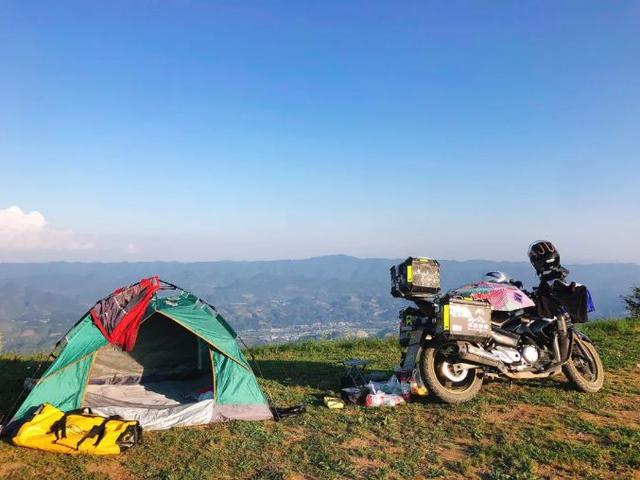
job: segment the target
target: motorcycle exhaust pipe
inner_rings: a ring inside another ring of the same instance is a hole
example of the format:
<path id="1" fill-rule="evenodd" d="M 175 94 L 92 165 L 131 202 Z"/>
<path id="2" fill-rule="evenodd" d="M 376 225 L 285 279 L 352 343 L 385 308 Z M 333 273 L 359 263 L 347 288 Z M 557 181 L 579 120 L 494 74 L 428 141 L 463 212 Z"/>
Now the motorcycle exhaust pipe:
<path id="1" fill-rule="evenodd" d="M 467 344 L 459 345 L 458 355 L 460 359 L 466 362 L 493 367 L 502 370 L 506 369 L 502 362 L 489 353 Z"/>

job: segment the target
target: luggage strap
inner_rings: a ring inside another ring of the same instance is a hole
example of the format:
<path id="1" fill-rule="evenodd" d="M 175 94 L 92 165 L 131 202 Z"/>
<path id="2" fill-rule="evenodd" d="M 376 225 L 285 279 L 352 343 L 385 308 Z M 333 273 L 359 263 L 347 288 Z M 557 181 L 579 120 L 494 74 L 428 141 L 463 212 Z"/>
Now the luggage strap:
<path id="1" fill-rule="evenodd" d="M 116 419 L 112 417 L 106 417 L 100 425 L 94 425 L 80 441 L 76 444 L 76 449 L 79 450 L 81 444 L 86 440 L 95 436 L 97 437 L 94 443 L 94 447 L 97 447 L 104 437 L 106 430 L 106 424 L 111 420 Z"/>
<path id="2" fill-rule="evenodd" d="M 52 424 L 50 428 L 49 433 L 55 433 L 56 441 L 62 438 L 66 438 L 66 426 L 67 416 L 76 414 L 83 415 L 92 413 L 90 408 L 86 407 L 83 408 L 72 410 L 63 414 L 61 418 Z"/>
<path id="3" fill-rule="evenodd" d="M 86 440 L 90 438 L 95 437 L 94 447 L 97 447 L 103 439 L 106 432 L 106 424 L 112 420 L 123 420 L 120 416 L 116 415 L 105 417 L 101 424 L 93 426 L 79 441 L 76 446 L 76 450 L 78 450 L 81 444 Z M 66 438 L 67 422 L 68 415 L 84 415 L 91 414 L 91 409 L 86 407 L 79 409 L 67 412 L 51 426 L 50 433 L 54 433 L 57 441 L 62 438 Z"/>

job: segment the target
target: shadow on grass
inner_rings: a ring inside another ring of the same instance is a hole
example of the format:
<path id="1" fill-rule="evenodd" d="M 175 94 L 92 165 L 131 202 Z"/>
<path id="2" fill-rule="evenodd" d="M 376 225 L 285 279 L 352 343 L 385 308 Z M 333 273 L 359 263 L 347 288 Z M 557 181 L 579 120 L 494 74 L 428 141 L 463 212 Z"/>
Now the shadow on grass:
<path id="1" fill-rule="evenodd" d="M 309 387 L 323 389 L 330 389 L 339 387 L 341 377 L 346 374 L 346 370 L 337 365 L 323 362 L 288 360 L 257 360 L 253 362 L 255 373 L 265 379 L 277 382 L 285 386 L 294 386 Z"/>
<path id="2" fill-rule="evenodd" d="M 262 359 L 251 362 L 256 375 L 270 381 L 274 381 L 284 386 L 294 386 L 326 390 L 337 390 L 341 388 L 341 378 L 347 374 L 346 368 L 335 363 L 316 361 L 294 360 L 267 360 Z M 571 383 L 566 381 L 562 376 L 548 378 L 511 380 L 503 378 L 497 379 L 485 379 L 486 386 L 493 385 L 501 386 L 508 389 L 512 387 L 523 387 L 527 389 L 519 395 L 549 395 L 550 391 L 561 392 L 571 392 L 576 390 Z M 383 370 L 383 375 L 387 378 L 394 372 L 390 370 Z M 371 372 L 365 371 L 365 376 Z M 479 395 L 483 394 L 482 390 Z"/>
<path id="3" fill-rule="evenodd" d="M 252 362 L 256 375 L 260 376 L 265 379 L 277 382 L 285 386 L 294 386 L 315 388 L 323 390 L 336 390 L 340 388 L 341 384 L 341 378 L 347 374 L 347 369 L 343 366 L 332 363 L 317 361 L 279 360 L 257 360 Z M 385 375 L 390 376 L 392 372 L 384 370 Z M 369 373 L 365 370 L 365 374 Z"/>
<path id="4" fill-rule="evenodd" d="M 35 358 L 23 359 L 25 358 L 5 356 L 0 358 L 0 416 L 11 415 L 18 405 L 26 396 L 28 392 L 25 390 L 24 385 L 26 379 L 35 377 L 41 375 L 48 367 L 50 362 Z M 9 420 L 6 417 L 3 421 Z"/>

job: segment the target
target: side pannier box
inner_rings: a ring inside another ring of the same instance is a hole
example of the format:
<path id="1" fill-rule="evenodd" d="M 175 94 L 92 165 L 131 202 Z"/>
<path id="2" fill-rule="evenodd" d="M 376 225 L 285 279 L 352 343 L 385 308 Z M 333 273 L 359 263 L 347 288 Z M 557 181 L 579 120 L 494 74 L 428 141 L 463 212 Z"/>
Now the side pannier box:
<path id="1" fill-rule="evenodd" d="M 450 337 L 473 338 L 486 338 L 491 336 L 491 308 L 490 304 L 486 302 L 463 299 L 451 298 L 448 303 L 442 305 L 440 312 L 437 318 L 436 329 L 437 333 L 445 333 Z"/>
<path id="2" fill-rule="evenodd" d="M 391 277 L 391 295 L 395 297 L 403 297 L 422 294 L 434 294 L 440 292 L 440 264 L 435 260 L 422 257 L 410 257 L 399 265 L 391 267 L 390 271 Z"/>

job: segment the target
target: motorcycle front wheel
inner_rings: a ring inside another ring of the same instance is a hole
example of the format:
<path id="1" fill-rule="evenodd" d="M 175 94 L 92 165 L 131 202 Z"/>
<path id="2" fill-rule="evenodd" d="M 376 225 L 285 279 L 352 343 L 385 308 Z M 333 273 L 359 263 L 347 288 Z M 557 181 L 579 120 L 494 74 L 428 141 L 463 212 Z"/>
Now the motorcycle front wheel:
<path id="1" fill-rule="evenodd" d="M 441 343 L 426 345 L 422 350 L 419 365 L 421 377 L 431 395 L 444 403 L 456 404 L 468 401 L 475 397 L 481 388 L 483 381 L 478 368 L 460 368 L 455 361 L 455 356 L 458 347 L 453 342 L 441 342 Z"/>
<path id="2" fill-rule="evenodd" d="M 567 363 L 562 368 L 563 372 L 570 382 L 579 390 L 583 392 L 592 393 L 598 392 L 603 386 L 604 382 L 604 369 L 600 357 L 593 344 L 582 340 L 575 336 L 571 356 Z"/>

